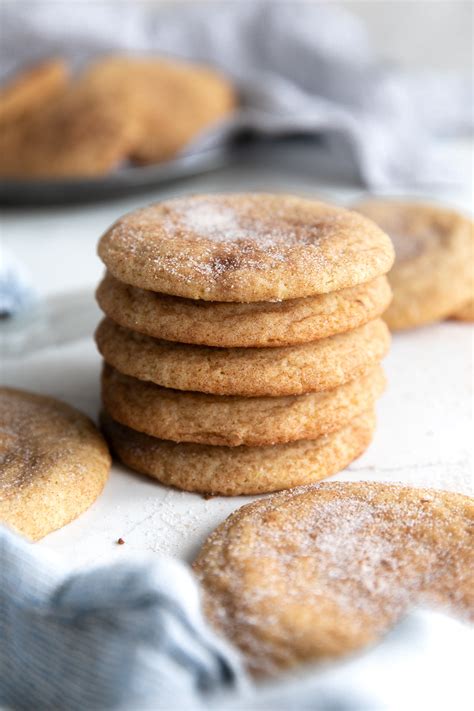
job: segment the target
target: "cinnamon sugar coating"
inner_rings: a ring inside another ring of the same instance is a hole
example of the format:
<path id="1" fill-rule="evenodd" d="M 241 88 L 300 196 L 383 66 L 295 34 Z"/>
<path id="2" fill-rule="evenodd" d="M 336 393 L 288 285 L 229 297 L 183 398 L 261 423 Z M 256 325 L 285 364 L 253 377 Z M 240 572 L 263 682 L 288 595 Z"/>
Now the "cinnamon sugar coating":
<path id="1" fill-rule="evenodd" d="M 99 244 L 99 255 L 112 275 L 126 283 L 141 288 L 187 298 L 229 302 L 248 302 L 292 299 L 330 292 L 366 283 L 387 272 L 393 263 L 393 249 L 389 238 L 372 222 L 355 212 L 290 195 L 251 194 L 207 195 L 179 198 L 134 211 L 120 218 L 103 236 Z"/>
<path id="2" fill-rule="evenodd" d="M 76 518 L 92 504 L 101 492 L 107 479 L 111 461 L 106 443 L 89 418 L 66 404 L 51 398 L 2 386 L 0 390 L 0 520 L 31 539 L 36 540 Z"/>
<path id="3" fill-rule="evenodd" d="M 214 531 L 205 543 L 193 566 L 204 591 L 204 608 L 208 618 L 218 631 L 240 648 L 250 670 L 257 675 L 273 675 L 283 669 L 323 658 L 336 657 L 368 645 L 384 634 L 397 619 L 413 605 L 437 606 L 474 620 L 474 506 L 471 498 L 454 493 L 366 482 L 348 483 L 337 482 L 305 487 L 261 499 L 239 509 Z"/>

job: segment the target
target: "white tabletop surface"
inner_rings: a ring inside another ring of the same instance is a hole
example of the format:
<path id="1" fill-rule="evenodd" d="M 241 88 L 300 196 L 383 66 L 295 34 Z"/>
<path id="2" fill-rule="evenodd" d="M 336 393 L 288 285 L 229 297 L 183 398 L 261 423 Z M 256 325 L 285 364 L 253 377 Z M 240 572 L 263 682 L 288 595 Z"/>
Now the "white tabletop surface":
<path id="1" fill-rule="evenodd" d="M 378 404 L 378 425 L 374 441 L 365 454 L 334 479 L 391 481 L 472 493 L 473 479 L 472 442 L 472 326 L 461 323 L 447 322 L 394 336 L 391 351 L 385 362 L 389 388 Z M 348 202 L 359 194 L 356 187 L 316 182 L 309 177 L 262 168 L 241 167 L 229 169 L 174 185 L 168 189 L 91 205 L 55 208 L 5 210 L 2 219 L 2 241 L 30 270 L 35 287 L 41 297 L 81 290 L 91 298 L 103 267 L 95 255 L 95 246 L 102 231 L 116 218 L 129 209 L 172 194 L 226 190 L 281 190 L 322 196 L 337 201 Z M 250 499 L 245 497 L 204 499 L 200 496 L 169 489 L 114 464 L 108 484 L 99 500 L 76 521 L 44 538 L 38 545 L 54 550 L 75 566 L 122 554 L 122 550 L 171 554 L 190 560 L 208 533 L 233 510 Z M 73 343 L 43 349 L 27 356 L 3 359 L 2 380 L 6 383 L 59 397 L 94 417 L 98 413 L 100 360 L 91 337 Z M 469 210 L 472 201 L 472 186 L 467 178 L 463 186 L 432 196 Z M 462 162 L 467 176 L 472 165 L 472 148 L 465 145 L 451 147 L 453 158 Z M 125 539 L 126 546 L 116 546 L 117 537 Z"/>

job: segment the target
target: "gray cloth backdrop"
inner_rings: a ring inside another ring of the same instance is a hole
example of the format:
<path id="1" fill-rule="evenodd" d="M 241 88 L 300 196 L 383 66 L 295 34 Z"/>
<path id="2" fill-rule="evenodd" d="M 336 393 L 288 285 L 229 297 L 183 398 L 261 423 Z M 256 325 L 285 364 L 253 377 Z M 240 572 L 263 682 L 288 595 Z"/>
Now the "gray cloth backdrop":
<path id="1" fill-rule="evenodd" d="M 157 53 L 203 61 L 223 69 L 240 88 L 242 107 L 233 121 L 207 137 L 207 144 L 223 144 L 244 127 L 266 136 L 299 133 L 320 136 L 338 174 L 357 179 L 371 187 L 413 186 L 455 181 L 453 166 L 439 164 L 433 154 L 438 136 L 473 129 L 472 85 L 465 77 L 441 75 L 407 76 L 395 68 L 382 66 L 372 50 L 364 26 L 347 11 L 332 3 L 274 2 L 174 2 L 161 7 L 149 2 L 111 2 L 4 0 L 0 7 L 3 28 L 0 46 L 0 77 L 4 77 L 24 64 L 46 56 L 68 56 L 76 67 L 93 57 L 110 52 Z M 318 161 L 317 149 L 313 160 Z"/>

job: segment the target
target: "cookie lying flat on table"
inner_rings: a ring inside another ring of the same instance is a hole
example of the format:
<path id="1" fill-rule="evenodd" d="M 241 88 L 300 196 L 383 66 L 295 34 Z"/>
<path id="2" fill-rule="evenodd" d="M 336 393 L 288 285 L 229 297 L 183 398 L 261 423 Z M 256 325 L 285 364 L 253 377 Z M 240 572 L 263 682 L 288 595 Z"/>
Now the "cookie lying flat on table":
<path id="1" fill-rule="evenodd" d="M 265 493 L 314 482 L 332 475 L 344 468 L 364 451 L 371 441 L 375 427 L 375 417 L 372 411 L 358 416 L 350 423 L 339 430 L 312 440 L 301 440 L 297 442 L 260 447 L 230 447 L 174 442 L 158 439 L 123 426 L 104 413 L 101 419 L 103 430 L 112 449 L 121 461 L 130 468 L 156 479 L 163 484 L 184 490 L 209 494 L 231 496 Z"/>
<path id="2" fill-rule="evenodd" d="M 30 112 L 37 109 L 41 110 L 43 106 L 66 87 L 68 81 L 69 73 L 65 62 L 60 59 L 53 59 L 29 68 L 12 78 L 10 82 L 0 88 L 0 125 L 4 131 L 4 121 L 16 121 L 30 114 Z"/>
<path id="3" fill-rule="evenodd" d="M 452 210 L 421 203 L 392 200 L 372 199 L 359 204 L 354 208 L 377 223 L 390 235 L 395 247 L 396 261 L 388 277 L 393 290 L 393 300 L 383 317 L 393 331 L 425 324 L 446 318 L 454 314 L 470 300 L 474 291 L 474 234 L 472 221 Z"/>
<path id="4" fill-rule="evenodd" d="M 245 304 L 185 299 L 136 288 L 119 281 L 107 273 L 99 286 L 96 294 L 99 305 L 106 314 L 121 326 L 154 337 L 170 341 L 222 347 L 272 347 L 294 345 L 324 338 L 356 328 L 381 315 L 386 309 L 391 299 L 391 290 L 385 276 L 379 277 L 369 283 L 331 293 L 298 299 L 273 302 L 256 302 Z"/>
<path id="5" fill-rule="evenodd" d="M 92 504 L 102 491 L 108 476 L 111 460 L 106 443 L 89 418 L 64 403 L 51 398 L 9 388 L 1 387 L 0 395 L 0 520 L 31 539 L 36 540 L 61 527 L 76 518 Z"/>
<path id="6" fill-rule="evenodd" d="M 98 251 L 109 272 L 119 280 L 137 287 L 188 298 L 215 301 L 248 302 L 300 298 L 356 286 L 370 281 L 387 272 L 393 263 L 393 248 L 389 239 L 373 222 L 356 213 L 314 201 L 286 195 L 252 194 L 188 196 L 157 204 L 132 212 L 119 219 L 101 238 Z"/>
<path id="7" fill-rule="evenodd" d="M 198 346 L 163 341 L 129 331 L 107 318 L 100 323 L 95 336 L 99 350 L 106 362 L 121 373 L 168 388 L 209 393 L 217 395 L 264 396 L 297 395 L 333 388 L 363 376 L 370 367 L 380 362 L 388 350 L 390 339 L 387 327 L 381 319 L 377 319 L 349 332 L 301 345 L 267 349 L 263 348 L 237 348 L 233 349 Z"/>
<path id="8" fill-rule="evenodd" d="M 87 79 L 108 91 L 112 87 L 118 87 L 131 98 L 134 110 L 140 121 L 140 131 L 130 153 L 132 160 L 145 165 L 171 159 L 204 131 L 229 115 L 236 106 L 236 97 L 230 82 L 217 71 L 205 66 L 188 62 L 154 57 L 143 58 L 120 56 L 112 56 L 101 60 L 90 67 L 86 74 Z"/>
<path id="9" fill-rule="evenodd" d="M 474 507 L 472 498 L 453 493 L 364 482 L 352 483 L 331 483 L 298 489 L 262 499 L 239 509 L 212 533 L 197 557 L 194 568 L 204 590 L 204 608 L 208 618 L 221 633 L 240 648 L 250 670 L 257 675 L 271 675 L 282 669 L 321 658 L 339 656 L 374 642 L 412 605 L 435 605 L 474 620 L 474 552 L 473 539 Z"/>
<path id="10" fill-rule="evenodd" d="M 375 401 L 383 392 L 385 385 L 385 377 L 380 366 L 371 369 L 363 377 L 332 390 L 298 396 L 251 398 L 224 396 L 172 390 L 126 376 L 106 365 L 102 375 L 102 401 L 105 409 L 113 419 L 128 427 L 155 437 L 180 442 L 192 442 L 215 445 L 236 446 L 240 445 L 259 446 L 315 438 L 341 428 L 358 415 L 374 406 Z"/>

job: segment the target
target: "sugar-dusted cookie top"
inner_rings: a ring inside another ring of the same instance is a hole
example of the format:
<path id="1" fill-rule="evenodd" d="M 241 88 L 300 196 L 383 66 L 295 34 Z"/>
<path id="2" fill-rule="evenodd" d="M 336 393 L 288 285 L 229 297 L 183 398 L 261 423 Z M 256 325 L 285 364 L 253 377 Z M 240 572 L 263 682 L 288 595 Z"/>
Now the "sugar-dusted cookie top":
<path id="1" fill-rule="evenodd" d="M 99 244 L 99 254 L 109 270 L 119 280 L 145 289 L 196 299 L 243 302 L 290 299 L 329 292 L 367 282 L 390 270 L 394 257 L 392 245 L 386 234 L 372 222 L 358 214 L 330 205 L 289 195 L 253 194 L 224 194 L 186 197 L 152 205 L 123 216 L 103 236 Z"/>
<path id="2" fill-rule="evenodd" d="M 240 647 L 251 670 L 258 674 L 272 674 L 283 668 L 319 658 L 339 656 L 373 642 L 412 605 L 437 606 L 474 619 L 474 552 L 473 539 L 474 507 L 472 498 L 454 493 L 365 482 L 349 483 L 337 482 L 297 489 L 262 499 L 237 510 L 206 541 L 194 565 L 204 591 L 205 611 L 218 630 Z"/>

